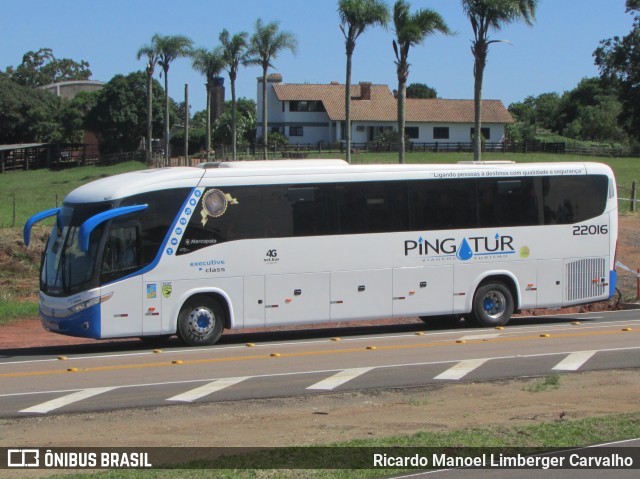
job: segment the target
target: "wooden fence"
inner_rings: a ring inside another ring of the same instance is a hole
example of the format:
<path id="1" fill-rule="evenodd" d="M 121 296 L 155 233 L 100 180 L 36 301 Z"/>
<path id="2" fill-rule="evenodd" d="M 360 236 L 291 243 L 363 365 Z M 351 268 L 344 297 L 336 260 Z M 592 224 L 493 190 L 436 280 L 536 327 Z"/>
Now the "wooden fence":
<path id="1" fill-rule="evenodd" d="M 122 162 L 135 160 L 145 162 L 145 151 L 126 152 L 106 155 L 100 155 L 96 146 L 83 144 L 61 144 L 44 144 L 20 146 L 16 144 L 16 148 L 6 149 L 0 152 L 0 173 L 15 171 L 23 171 L 47 168 L 54 170 L 87 165 L 111 165 Z"/>

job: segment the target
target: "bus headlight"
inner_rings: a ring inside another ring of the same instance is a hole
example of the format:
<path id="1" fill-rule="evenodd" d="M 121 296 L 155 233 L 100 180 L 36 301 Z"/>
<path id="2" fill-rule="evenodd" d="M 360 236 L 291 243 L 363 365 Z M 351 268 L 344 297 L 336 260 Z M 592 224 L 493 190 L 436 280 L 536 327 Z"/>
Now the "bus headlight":
<path id="1" fill-rule="evenodd" d="M 72 314 L 76 314 L 95 305 L 108 300 L 113 296 L 113 292 L 103 296 L 99 296 L 76 304 L 69 308 L 68 307 L 68 311 Z"/>

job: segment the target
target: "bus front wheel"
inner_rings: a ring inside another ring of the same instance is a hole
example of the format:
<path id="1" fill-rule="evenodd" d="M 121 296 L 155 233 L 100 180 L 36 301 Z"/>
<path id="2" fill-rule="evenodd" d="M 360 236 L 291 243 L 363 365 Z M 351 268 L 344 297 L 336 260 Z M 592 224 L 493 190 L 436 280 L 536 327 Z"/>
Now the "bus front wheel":
<path id="1" fill-rule="evenodd" d="M 513 296 L 510 289 L 501 282 L 483 284 L 477 290 L 474 297 L 473 304 L 472 317 L 475 322 L 482 326 L 494 327 L 504 325 L 510 320 L 514 310 L 514 303 Z"/>
<path id="2" fill-rule="evenodd" d="M 195 346 L 210 345 L 215 343 L 221 335 L 224 327 L 224 314 L 223 309 L 217 301 L 211 298 L 204 296 L 197 296 L 187 301 L 181 310 L 178 319 L 178 335 L 182 341 L 188 345 Z"/>

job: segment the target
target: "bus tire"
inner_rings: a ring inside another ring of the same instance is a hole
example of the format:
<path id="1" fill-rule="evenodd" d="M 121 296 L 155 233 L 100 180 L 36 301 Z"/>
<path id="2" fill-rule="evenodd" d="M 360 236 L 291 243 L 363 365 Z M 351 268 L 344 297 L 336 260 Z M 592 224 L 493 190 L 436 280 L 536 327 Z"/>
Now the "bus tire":
<path id="1" fill-rule="evenodd" d="M 514 311 L 514 302 L 511 290 L 504 284 L 500 282 L 489 282 L 481 285 L 476 291 L 473 302 L 473 307 L 471 315 L 474 322 L 481 326 L 492 327 L 505 325 L 511 318 Z"/>
<path id="2" fill-rule="evenodd" d="M 194 346 L 212 345 L 219 339 L 224 328 L 224 311 L 218 301 L 206 296 L 197 296 L 188 300 L 183 306 L 179 314 L 178 319 L 177 331 L 180 339 L 187 345 Z"/>

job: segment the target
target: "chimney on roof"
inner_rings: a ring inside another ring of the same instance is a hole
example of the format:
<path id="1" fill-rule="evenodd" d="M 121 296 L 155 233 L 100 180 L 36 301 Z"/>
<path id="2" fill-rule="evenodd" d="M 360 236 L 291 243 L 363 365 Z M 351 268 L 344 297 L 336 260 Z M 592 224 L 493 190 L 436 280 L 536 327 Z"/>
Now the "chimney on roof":
<path id="1" fill-rule="evenodd" d="M 283 77 L 281 74 L 277 73 L 274 73 L 267 75 L 267 83 L 280 83 L 283 81 Z M 258 83 L 262 83 L 262 76 L 258 76 L 257 79 Z"/>
<path id="2" fill-rule="evenodd" d="M 371 89 L 372 83 L 370 82 L 361 82 L 359 83 L 360 87 L 360 100 L 371 100 Z"/>

